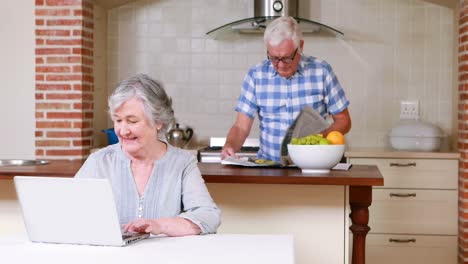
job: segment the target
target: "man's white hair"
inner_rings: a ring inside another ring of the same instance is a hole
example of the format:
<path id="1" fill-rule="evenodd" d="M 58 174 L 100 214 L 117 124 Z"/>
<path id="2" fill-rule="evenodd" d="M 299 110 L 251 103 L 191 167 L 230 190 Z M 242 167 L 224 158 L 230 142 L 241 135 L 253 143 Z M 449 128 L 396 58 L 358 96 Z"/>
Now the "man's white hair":
<path id="1" fill-rule="evenodd" d="M 273 20 L 267 27 L 264 34 L 264 39 L 265 45 L 278 46 L 283 40 L 292 40 L 296 48 L 299 47 L 300 40 L 303 40 L 302 33 L 299 28 L 298 24 L 294 18 L 289 16 L 283 16 Z"/>

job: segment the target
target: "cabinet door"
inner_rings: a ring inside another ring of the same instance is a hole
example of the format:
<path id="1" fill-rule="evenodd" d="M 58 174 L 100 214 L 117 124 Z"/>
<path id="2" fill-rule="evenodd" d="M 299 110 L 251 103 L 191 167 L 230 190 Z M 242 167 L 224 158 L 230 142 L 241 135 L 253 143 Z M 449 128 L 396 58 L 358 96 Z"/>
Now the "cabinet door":
<path id="1" fill-rule="evenodd" d="M 21 209 L 19 203 L 17 199 L 16 192 L 14 184 L 13 179 L 0 179 L 0 236 L 7 235 L 12 235 L 20 233 L 24 233 L 24 226 Z"/>
<path id="2" fill-rule="evenodd" d="M 370 221 L 371 233 L 389 233 L 412 234 L 424 234 L 457 235 L 457 205 L 458 192 L 455 190 L 430 190 L 408 189 L 379 189 L 373 188 L 373 200 L 370 209 Z"/>
<path id="3" fill-rule="evenodd" d="M 345 235 L 349 230 L 345 219 L 346 193 L 346 187 L 340 186 L 254 184 L 239 184 L 207 183 L 211 195 L 216 202 L 222 213 L 222 223 L 218 230 L 218 234 L 290 234 L 294 235 L 295 264 L 324 263 L 345 263 Z"/>
<path id="4" fill-rule="evenodd" d="M 351 158 L 350 161 L 352 164 L 375 165 L 378 167 L 385 181 L 384 186 L 386 188 L 410 188 L 433 189 L 457 189 L 458 169 L 458 160 L 440 159 L 397 159 L 361 158 Z"/>
<path id="5" fill-rule="evenodd" d="M 366 264 L 443 264 L 457 263 L 457 236 L 431 236 L 409 235 L 396 235 L 368 234 L 366 241 Z"/>

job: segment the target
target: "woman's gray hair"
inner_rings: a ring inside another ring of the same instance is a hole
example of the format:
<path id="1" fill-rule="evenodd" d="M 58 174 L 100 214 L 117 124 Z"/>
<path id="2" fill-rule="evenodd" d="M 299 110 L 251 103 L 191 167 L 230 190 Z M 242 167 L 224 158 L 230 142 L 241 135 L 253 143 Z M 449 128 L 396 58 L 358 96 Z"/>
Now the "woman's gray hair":
<path id="1" fill-rule="evenodd" d="M 289 16 L 283 16 L 273 20 L 267 27 L 264 34 L 264 39 L 265 45 L 278 46 L 282 41 L 291 39 L 293 41 L 295 48 L 299 47 L 300 42 L 303 38 L 301 30 L 299 28 L 298 24 L 294 18 Z"/>
<path id="2" fill-rule="evenodd" d="M 174 120 L 174 112 L 172 106 L 172 100 L 166 93 L 161 83 L 144 74 L 139 74 L 125 80 L 118 84 L 118 85 L 108 99 L 109 113 L 112 120 L 116 110 L 127 101 L 133 98 L 139 99 L 143 104 L 145 114 L 151 121 L 153 125 L 159 124 L 163 125 L 162 130 L 166 131 L 168 127 Z M 161 132 L 162 136 L 165 134 Z"/>

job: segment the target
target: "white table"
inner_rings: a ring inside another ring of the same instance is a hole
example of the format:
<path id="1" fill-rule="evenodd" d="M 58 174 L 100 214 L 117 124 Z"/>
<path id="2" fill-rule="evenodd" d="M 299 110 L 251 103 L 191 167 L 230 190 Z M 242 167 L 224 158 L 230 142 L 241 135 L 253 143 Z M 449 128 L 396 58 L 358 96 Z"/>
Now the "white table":
<path id="1" fill-rule="evenodd" d="M 260 263 L 279 264 L 294 264 L 293 236 L 289 235 L 246 235 L 224 234 L 220 235 L 190 236 L 186 237 L 154 237 L 123 247 L 115 247 L 35 243 L 30 242 L 25 235 L 4 236 L 0 237 L 0 257 L 6 263 L 23 263 L 72 264 L 111 263 L 115 264 L 124 263 L 153 263 L 158 264 L 162 263 L 219 264 L 240 264 L 256 264 Z"/>

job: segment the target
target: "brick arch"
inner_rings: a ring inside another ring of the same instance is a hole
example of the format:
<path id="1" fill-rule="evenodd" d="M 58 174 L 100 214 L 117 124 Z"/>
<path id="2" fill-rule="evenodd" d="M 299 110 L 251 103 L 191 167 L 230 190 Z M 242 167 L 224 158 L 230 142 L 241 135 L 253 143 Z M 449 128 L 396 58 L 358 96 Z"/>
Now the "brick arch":
<path id="1" fill-rule="evenodd" d="M 36 43 L 35 56 L 35 109 L 36 125 L 35 136 L 36 158 L 53 159 L 84 159 L 89 153 L 92 145 L 93 127 L 93 39 L 93 0 L 35 0 L 35 39 Z"/>

